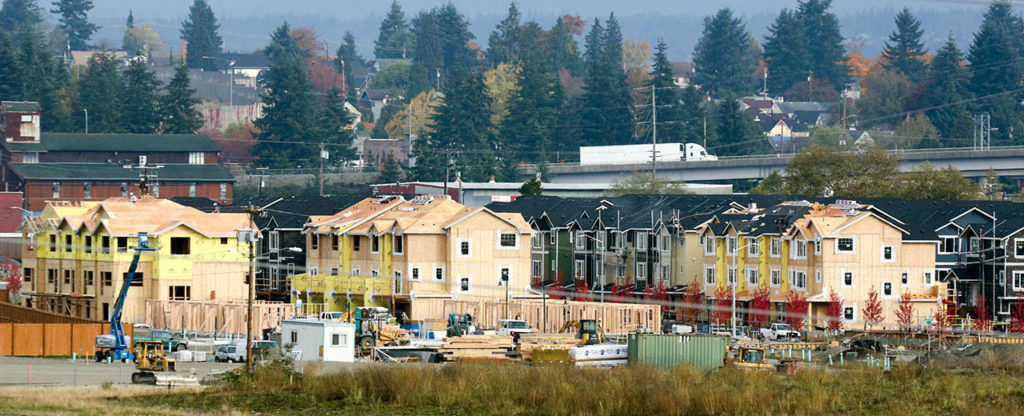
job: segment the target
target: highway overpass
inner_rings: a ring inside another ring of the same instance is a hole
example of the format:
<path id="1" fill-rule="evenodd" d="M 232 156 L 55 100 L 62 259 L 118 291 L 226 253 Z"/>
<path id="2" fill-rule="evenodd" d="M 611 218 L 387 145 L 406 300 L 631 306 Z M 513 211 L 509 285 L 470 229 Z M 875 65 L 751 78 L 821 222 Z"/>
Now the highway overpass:
<path id="1" fill-rule="evenodd" d="M 901 171 L 910 171 L 925 162 L 930 162 L 940 168 L 951 165 L 970 177 L 985 176 L 988 169 L 993 169 L 1001 176 L 1024 176 L 1024 146 L 994 147 L 990 150 L 975 150 L 971 148 L 924 149 L 889 151 L 899 157 Z M 722 157 L 716 161 L 682 161 L 658 162 L 657 171 L 659 178 L 677 181 L 693 182 L 754 179 L 762 179 L 775 170 L 783 170 L 792 158 L 793 154 Z M 651 163 L 614 165 L 581 165 L 575 164 L 552 164 L 548 166 L 549 182 L 562 183 L 611 183 L 621 176 L 635 172 L 650 171 Z M 522 175 L 533 176 L 537 171 L 536 165 L 525 165 L 519 168 Z"/>

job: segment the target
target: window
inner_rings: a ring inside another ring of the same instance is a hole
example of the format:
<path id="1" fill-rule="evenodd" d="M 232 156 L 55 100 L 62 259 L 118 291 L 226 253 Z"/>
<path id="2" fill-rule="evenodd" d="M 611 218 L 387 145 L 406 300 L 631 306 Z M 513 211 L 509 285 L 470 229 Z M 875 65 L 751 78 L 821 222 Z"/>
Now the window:
<path id="1" fill-rule="evenodd" d="M 882 246 L 881 260 L 884 262 L 890 262 L 894 261 L 894 254 L 892 246 Z"/>
<path id="2" fill-rule="evenodd" d="M 120 252 L 127 252 L 128 246 L 128 238 L 126 237 L 117 237 L 117 251 Z"/>
<path id="3" fill-rule="evenodd" d="M 298 341 L 298 332 L 296 331 L 291 331 L 291 336 L 290 336 L 292 345 L 293 344 L 296 344 Z"/>
<path id="4" fill-rule="evenodd" d="M 189 164 L 195 165 L 200 164 L 205 164 L 205 152 L 189 152 Z"/>
<path id="5" fill-rule="evenodd" d="M 770 253 L 769 253 L 771 257 L 781 257 L 781 239 L 774 237 L 770 239 Z"/>
<path id="6" fill-rule="evenodd" d="M 342 345 L 342 341 L 341 343 L 342 338 L 343 338 L 341 334 L 331 334 L 331 345 L 334 346 L 338 346 Z"/>
<path id="7" fill-rule="evenodd" d="M 58 272 L 56 269 L 48 269 L 47 272 L 47 283 L 50 284 L 55 284 L 57 280 L 57 276 Z"/>
<path id="8" fill-rule="evenodd" d="M 656 250 L 659 248 L 659 244 L 660 238 L 658 235 L 653 235 L 653 238 L 650 239 L 651 248 L 652 250 Z"/>
<path id="9" fill-rule="evenodd" d="M 103 286 L 109 287 L 112 286 L 112 272 L 106 272 L 102 271 L 100 272 L 102 283 L 103 281 Z"/>
<path id="10" fill-rule="evenodd" d="M 803 259 L 807 257 L 807 249 L 806 244 L 808 243 L 804 240 L 793 240 L 793 244 L 795 247 L 793 258 L 799 259 Z"/>
<path id="11" fill-rule="evenodd" d="M 341 273 L 340 272 L 339 268 L 335 267 L 332 267 L 330 270 L 330 275 L 333 276 L 337 276 Z"/>
<path id="12" fill-rule="evenodd" d="M 56 250 L 56 235 L 49 235 L 49 251 L 51 252 L 55 252 Z"/>
<path id="13" fill-rule="evenodd" d="M 190 254 L 190 237 L 173 237 L 170 239 L 171 247 L 171 255 L 186 255 Z"/>
<path id="14" fill-rule="evenodd" d="M 551 262 L 551 270 L 554 271 L 556 270 L 556 262 L 557 261 L 553 260 Z"/>
<path id="15" fill-rule="evenodd" d="M 713 267 L 705 267 L 705 283 L 708 285 L 712 285 L 716 283 L 716 269 Z"/>
<path id="16" fill-rule="evenodd" d="M 73 242 L 73 240 L 72 235 L 68 234 L 70 235 L 65 235 L 65 252 L 72 252 Z"/>
<path id="17" fill-rule="evenodd" d="M 836 245 L 836 251 L 839 253 L 850 253 L 854 252 L 854 238 L 838 238 Z"/>
<path id="18" fill-rule="evenodd" d="M 444 268 L 440 267 L 436 267 L 434 271 L 434 276 L 436 281 L 440 281 L 444 280 Z"/>
<path id="19" fill-rule="evenodd" d="M 1024 239 L 1014 239 L 1014 249 L 1015 257 L 1024 257 Z"/>
<path id="20" fill-rule="evenodd" d="M 956 237 L 941 237 L 941 242 L 939 246 L 939 252 L 943 254 L 950 254 L 956 252 L 956 244 L 957 240 Z M 1017 246 L 1020 247 L 1020 245 Z"/>
<path id="21" fill-rule="evenodd" d="M 64 284 L 71 284 L 73 271 L 71 270 L 64 270 Z"/>
<path id="22" fill-rule="evenodd" d="M 196 192 L 196 183 L 191 183 L 190 182 L 188 191 L 189 197 L 196 197 L 197 193 Z"/>
<path id="23" fill-rule="evenodd" d="M 816 237 L 814 241 L 814 254 L 819 256 L 822 252 L 822 240 L 820 237 Z"/>
<path id="24" fill-rule="evenodd" d="M 186 286 L 168 286 L 169 294 L 169 300 L 173 300 L 184 301 L 191 300 L 191 296 L 190 291 L 191 287 L 186 285 Z"/>
<path id="25" fill-rule="evenodd" d="M 1014 291 L 1019 291 L 1024 290 L 1024 271 L 1014 271 L 1012 275 L 1013 277 L 1012 282 L 1012 286 Z"/>
<path id="26" fill-rule="evenodd" d="M 747 268 L 748 284 L 754 286 L 758 285 L 759 283 L 759 278 L 757 269 L 751 268 Z"/>
<path id="27" fill-rule="evenodd" d="M 499 247 L 504 248 L 514 248 L 518 247 L 518 239 L 516 233 L 500 233 L 499 240 Z"/>
<path id="28" fill-rule="evenodd" d="M 459 291 L 464 292 L 469 292 L 470 290 L 470 278 L 468 277 L 460 277 L 459 284 Z"/>
<path id="29" fill-rule="evenodd" d="M 130 284 L 130 286 L 134 286 L 139 287 L 143 286 L 144 278 L 144 273 L 136 271 L 132 277 Z M 128 277 L 128 273 L 124 273 L 122 277 L 126 278 Z"/>
<path id="30" fill-rule="evenodd" d="M 883 296 L 890 297 L 894 294 L 893 293 L 892 283 L 888 282 L 884 282 L 883 285 Z"/>
<path id="31" fill-rule="evenodd" d="M 727 284 L 730 285 L 736 285 L 738 276 L 737 277 L 738 272 L 737 269 L 733 268 L 729 268 L 728 270 L 727 268 Z"/>
<path id="32" fill-rule="evenodd" d="M 33 279 L 34 272 L 34 268 L 24 268 L 23 271 L 23 282 L 26 283 L 31 283 Z"/>
<path id="33" fill-rule="evenodd" d="M 268 247 L 271 252 L 279 251 L 280 247 L 280 236 L 279 232 L 275 230 L 275 231 L 269 231 Z M 228 239 L 223 237 L 221 240 L 221 244 L 228 244 Z"/>
<path id="34" fill-rule="evenodd" d="M 92 236 L 85 236 L 85 252 L 88 253 L 92 253 Z"/>
<path id="35" fill-rule="evenodd" d="M 360 251 L 361 243 L 361 238 L 358 236 L 353 236 L 353 251 Z"/>
<path id="36" fill-rule="evenodd" d="M 580 251 L 584 250 L 586 245 L 586 237 L 584 231 L 578 231 L 575 233 L 574 246 L 575 250 Z"/>
<path id="37" fill-rule="evenodd" d="M 853 272 L 850 272 L 846 271 L 848 272 L 843 272 L 843 279 L 842 283 L 843 287 L 853 287 L 854 285 L 854 279 Z"/>
<path id="38" fill-rule="evenodd" d="M 932 283 L 932 272 L 930 271 L 925 271 L 923 274 L 923 279 L 924 285 L 931 285 Z"/>
<path id="39" fill-rule="evenodd" d="M 849 322 L 851 322 L 855 320 L 855 308 L 852 306 L 846 306 L 848 307 L 844 307 L 843 317 L 844 321 Z"/>
<path id="40" fill-rule="evenodd" d="M 420 268 L 418 267 L 412 267 L 410 270 L 410 274 L 411 280 L 418 281 L 420 280 Z"/>
<path id="41" fill-rule="evenodd" d="M 404 235 L 397 235 L 393 237 L 393 254 L 404 254 Z"/>
<path id="42" fill-rule="evenodd" d="M 91 199 L 91 183 L 89 182 L 85 182 L 83 186 L 83 198 L 86 199 Z"/>
<path id="43" fill-rule="evenodd" d="M 647 264 L 645 263 L 637 263 L 636 266 L 636 276 L 637 280 L 646 280 L 647 278 Z"/>
<path id="44" fill-rule="evenodd" d="M 998 282 L 999 280 L 999 286 L 1001 286 L 1005 287 L 1005 270 L 1000 270 L 999 273 L 999 277 Z"/>
<path id="45" fill-rule="evenodd" d="M 777 287 L 781 286 L 781 270 L 771 270 L 770 273 L 770 285 L 773 287 Z"/>
<path id="46" fill-rule="evenodd" d="M 23 154 L 23 158 L 22 163 L 39 163 L 39 152 L 24 152 Z"/>
<path id="47" fill-rule="evenodd" d="M 550 234 L 549 238 L 549 242 L 551 245 L 555 245 L 556 243 L 556 241 L 557 231 L 552 231 Z"/>
<path id="48" fill-rule="evenodd" d="M 793 284 L 796 289 L 806 289 L 806 272 L 800 271 L 793 271 L 792 273 L 791 280 Z"/>
<path id="49" fill-rule="evenodd" d="M 541 234 L 542 235 L 534 236 L 531 240 L 531 247 L 535 249 L 541 249 L 542 247 L 543 235 Z"/>
<path id="50" fill-rule="evenodd" d="M 620 264 L 615 266 L 615 276 L 620 279 L 624 278 L 625 277 L 625 273 L 626 267 L 625 265 Z"/>
<path id="51" fill-rule="evenodd" d="M 467 241 L 459 240 L 459 257 L 471 257 L 471 242 Z"/>
<path id="52" fill-rule="evenodd" d="M 92 271 L 84 271 L 83 274 L 85 286 L 94 286 L 95 282 L 94 279 L 94 272 Z"/>
<path id="53" fill-rule="evenodd" d="M 108 236 L 102 236 L 101 239 L 101 252 L 104 254 L 109 254 L 110 252 L 110 237 Z"/>
<path id="54" fill-rule="evenodd" d="M 980 241 L 978 237 L 971 237 L 969 240 L 969 252 L 973 253 L 977 253 L 979 250 L 979 243 Z"/>
<path id="55" fill-rule="evenodd" d="M 372 236 L 370 237 L 371 241 L 371 245 L 370 252 L 373 253 L 378 253 L 380 249 L 380 237 L 378 236 Z"/>
<path id="56" fill-rule="evenodd" d="M 227 185 L 226 183 L 222 183 L 221 182 L 219 191 L 220 199 L 221 200 L 227 200 L 228 198 L 227 189 Z"/>
<path id="57" fill-rule="evenodd" d="M 510 270 L 508 267 L 500 268 L 499 273 L 498 286 L 504 286 L 508 285 L 510 277 Z"/>
<path id="58" fill-rule="evenodd" d="M 310 234 L 310 241 L 311 249 L 313 250 L 317 250 L 318 248 L 318 241 L 319 237 L 318 235 L 314 233 L 315 234 Z"/>
<path id="59" fill-rule="evenodd" d="M 648 232 L 635 232 L 635 246 L 637 251 L 647 251 L 647 246 Z"/>
<path id="60" fill-rule="evenodd" d="M 909 275 L 907 272 L 903 272 L 902 274 L 901 272 L 901 284 L 905 285 L 909 284 Z"/>
<path id="61" fill-rule="evenodd" d="M 379 271 L 375 269 L 371 269 L 371 277 L 379 277 Z"/>
<path id="62" fill-rule="evenodd" d="M 822 272 L 820 269 L 815 271 L 815 279 L 816 283 L 821 283 L 822 281 Z"/>
<path id="63" fill-rule="evenodd" d="M 54 182 L 52 186 L 52 190 L 53 198 L 58 199 L 60 198 L 60 183 L 58 182 Z"/>
<path id="64" fill-rule="evenodd" d="M 664 250 L 669 250 L 671 247 L 671 236 L 669 235 L 663 235 L 662 238 L 662 242 L 661 249 Z"/>
<path id="65" fill-rule="evenodd" d="M 711 236 L 704 236 L 704 251 L 705 255 L 715 255 L 715 237 Z"/>
<path id="66" fill-rule="evenodd" d="M 339 250 L 339 236 L 335 234 L 331 234 L 331 248 L 334 252 Z"/>
<path id="67" fill-rule="evenodd" d="M 542 273 L 542 262 L 539 260 L 533 260 L 532 263 L 532 272 L 531 276 L 536 277 L 540 277 Z"/>
<path id="68" fill-rule="evenodd" d="M 754 257 L 760 255 L 760 239 L 758 238 L 751 239 L 747 248 L 747 252 L 748 256 Z"/>
<path id="69" fill-rule="evenodd" d="M 577 278 L 581 278 L 586 275 L 585 274 L 585 264 L 584 260 L 575 260 L 574 265 L 574 276 Z"/>
<path id="70" fill-rule="evenodd" d="M 737 237 L 731 236 L 727 238 L 727 255 L 733 256 L 737 254 Z"/>

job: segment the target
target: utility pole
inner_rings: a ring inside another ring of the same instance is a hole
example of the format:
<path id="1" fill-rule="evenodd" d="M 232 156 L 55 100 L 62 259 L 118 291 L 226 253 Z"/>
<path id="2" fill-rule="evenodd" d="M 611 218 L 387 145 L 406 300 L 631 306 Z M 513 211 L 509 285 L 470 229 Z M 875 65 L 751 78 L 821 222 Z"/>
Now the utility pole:
<path id="1" fill-rule="evenodd" d="M 651 84 L 652 104 L 652 173 L 652 182 L 656 180 L 656 173 L 657 151 L 656 147 L 657 143 L 657 121 L 656 98 L 656 90 L 655 85 Z"/>
<path id="2" fill-rule="evenodd" d="M 89 122 L 88 109 L 83 109 L 85 118 L 85 134 L 88 134 L 89 132 Z"/>
<path id="3" fill-rule="evenodd" d="M 973 118 L 974 122 L 974 150 L 989 150 L 991 146 L 991 136 L 990 113 L 981 113 Z"/>
<path id="4" fill-rule="evenodd" d="M 252 373 L 253 369 L 253 357 L 252 352 L 253 332 L 253 308 L 255 281 L 255 241 L 257 236 L 257 232 L 255 224 L 255 217 L 262 214 L 265 208 L 257 208 L 251 204 L 242 211 L 248 214 L 251 228 L 247 230 L 240 230 L 238 236 L 243 238 L 247 241 L 249 250 L 248 257 L 249 263 L 248 282 L 246 330 L 246 368 L 247 372 Z"/>
<path id="5" fill-rule="evenodd" d="M 320 143 L 320 158 L 319 181 L 319 196 L 322 197 L 324 196 L 324 174 L 323 172 L 325 160 L 328 160 L 329 154 L 325 148 L 324 143 Z"/>

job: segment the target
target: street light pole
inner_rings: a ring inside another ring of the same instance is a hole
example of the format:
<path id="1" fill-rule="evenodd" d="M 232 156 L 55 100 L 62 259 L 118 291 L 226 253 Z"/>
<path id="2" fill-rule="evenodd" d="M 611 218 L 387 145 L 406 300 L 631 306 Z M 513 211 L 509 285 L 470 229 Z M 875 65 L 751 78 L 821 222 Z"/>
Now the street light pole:
<path id="1" fill-rule="evenodd" d="M 256 237 L 255 217 L 263 212 L 263 208 L 257 208 L 251 204 L 243 210 L 249 216 L 250 228 L 245 234 L 249 249 L 248 258 L 249 263 L 248 282 L 246 332 L 246 371 L 250 373 L 253 371 L 252 342 L 253 342 L 253 308 L 255 281 L 255 259 L 254 244 Z"/>

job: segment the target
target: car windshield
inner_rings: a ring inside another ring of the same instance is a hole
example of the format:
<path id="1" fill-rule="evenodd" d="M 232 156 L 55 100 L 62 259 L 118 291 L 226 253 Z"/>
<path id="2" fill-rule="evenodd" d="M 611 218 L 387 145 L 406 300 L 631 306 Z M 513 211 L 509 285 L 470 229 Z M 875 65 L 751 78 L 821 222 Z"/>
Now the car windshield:
<path id="1" fill-rule="evenodd" d="M 777 329 L 782 330 L 789 330 L 790 328 L 791 327 L 787 324 L 777 324 L 776 327 Z"/>
<path id="2" fill-rule="evenodd" d="M 270 341 L 256 341 L 253 345 L 254 348 L 279 348 L 278 344 L 276 342 Z"/>
<path id="3" fill-rule="evenodd" d="M 525 322 L 521 321 L 510 321 L 505 324 L 506 328 L 515 329 L 529 329 L 529 325 Z"/>

